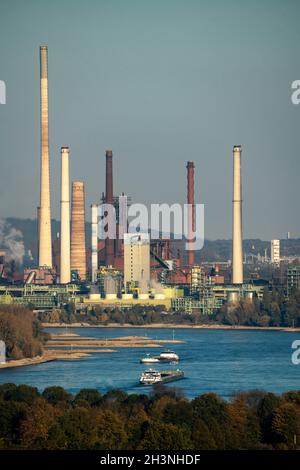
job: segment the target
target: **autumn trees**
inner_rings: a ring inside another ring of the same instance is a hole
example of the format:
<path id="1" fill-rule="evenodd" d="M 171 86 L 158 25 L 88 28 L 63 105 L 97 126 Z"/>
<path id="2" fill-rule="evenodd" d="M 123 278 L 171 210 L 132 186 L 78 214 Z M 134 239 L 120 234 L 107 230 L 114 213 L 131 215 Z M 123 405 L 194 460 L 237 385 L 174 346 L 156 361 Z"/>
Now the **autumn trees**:
<path id="1" fill-rule="evenodd" d="M 35 318 L 33 312 L 24 307 L 18 306 L 0 306 L 0 340 L 4 341 L 6 345 L 6 354 L 9 359 L 20 359 L 26 357 L 33 357 L 42 354 L 42 347 L 45 336 L 44 335 L 40 328 L 39 323 Z"/>
<path id="2" fill-rule="evenodd" d="M 275 289 L 271 292 L 266 289 L 262 299 L 246 300 L 242 300 L 236 303 L 225 303 L 215 315 L 216 322 L 224 324 L 235 325 L 255 326 L 268 327 L 266 326 L 300 327 L 300 291 L 293 292 L 287 300 L 283 291 Z"/>
<path id="3" fill-rule="evenodd" d="M 60 387 L 48 387 L 40 394 L 36 388 L 23 385 L 6 384 L 0 386 L 0 449 L 48 449 L 75 450 L 79 449 L 110 450 L 180 450 L 257 449 L 297 449 L 300 436 L 300 392 L 287 392 L 280 396 L 262 391 L 236 393 L 228 402 L 213 393 L 208 393 L 187 401 L 176 389 L 163 387 L 148 396 L 144 395 L 129 395 L 122 391 L 112 390 L 103 395 L 99 391 L 85 388 L 74 396 Z"/>

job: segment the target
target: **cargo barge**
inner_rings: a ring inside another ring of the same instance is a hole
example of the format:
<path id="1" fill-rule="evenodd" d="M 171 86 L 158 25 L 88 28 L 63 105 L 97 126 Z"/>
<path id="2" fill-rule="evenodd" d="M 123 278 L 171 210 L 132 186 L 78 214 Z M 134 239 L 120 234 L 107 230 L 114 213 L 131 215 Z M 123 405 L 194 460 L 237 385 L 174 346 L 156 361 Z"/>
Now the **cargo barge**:
<path id="1" fill-rule="evenodd" d="M 166 350 L 167 351 L 162 351 L 159 356 L 150 356 L 148 353 L 146 357 L 140 359 L 140 363 L 148 364 L 159 363 L 163 362 L 166 363 L 175 363 L 179 362 L 179 357 L 174 351 Z"/>
<path id="2" fill-rule="evenodd" d="M 140 380 L 140 384 L 145 385 L 154 385 L 160 383 L 167 383 L 179 380 L 184 378 L 184 372 L 178 369 L 176 370 L 169 370 L 161 371 L 150 369 L 141 374 Z"/>

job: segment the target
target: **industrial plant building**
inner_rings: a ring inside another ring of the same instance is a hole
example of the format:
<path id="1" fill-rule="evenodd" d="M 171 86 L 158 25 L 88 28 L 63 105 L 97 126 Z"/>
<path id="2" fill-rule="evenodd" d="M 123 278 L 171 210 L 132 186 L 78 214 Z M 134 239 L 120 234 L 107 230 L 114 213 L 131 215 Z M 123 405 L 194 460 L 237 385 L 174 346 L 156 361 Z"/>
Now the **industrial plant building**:
<path id="1" fill-rule="evenodd" d="M 126 233 L 124 236 L 124 284 L 126 292 L 135 288 L 138 288 L 141 294 L 146 295 L 148 294 L 150 285 L 150 238 L 148 233 Z"/>
<path id="2" fill-rule="evenodd" d="M 168 311 L 179 311 L 191 313 L 197 310 L 204 314 L 211 314 L 228 301 L 233 302 L 261 295 L 262 290 L 244 282 L 242 234 L 242 210 L 241 145 L 233 146 L 232 246 L 231 279 L 226 285 L 224 274 L 220 273 L 218 263 L 214 263 L 212 271 L 202 264 L 198 254 L 193 250 L 184 251 L 184 244 L 172 239 L 165 239 L 158 234 L 155 240 L 146 232 L 128 233 L 127 211 L 131 198 L 123 192 L 119 195 L 114 192 L 113 150 L 99 152 L 99 166 L 105 167 L 105 190 L 102 195 L 102 199 L 89 202 L 91 213 L 91 240 L 86 240 L 86 212 L 85 181 L 70 181 L 70 167 L 72 160 L 68 146 L 62 146 L 60 152 L 61 166 L 60 231 L 59 238 L 52 243 L 51 234 L 51 195 L 49 146 L 48 49 L 43 45 L 40 49 L 40 113 L 41 135 L 40 178 L 40 197 L 38 211 L 38 266 L 24 269 L 24 285 L 18 288 L 6 286 L 0 292 L 0 303 L 30 303 L 38 310 L 53 308 L 67 302 L 75 302 L 80 305 L 100 304 L 130 309 L 134 305 L 160 305 Z M 195 163 L 189 160 L 186 164 L 188 219 L 188 240 L 192 240 L 195 229 Z M 278 245 L 273 244 L 273 260 L 278 260 Z M 107 209 L 112 206 L 113 212 Z M 103 233 L 99 233 L 100 225 Z"/>
<path id="3" fill-rule="evenodd" d="M 279 264 L 280 262 L 280 240 L 276 239 L 277 240 L 271 240 L 271 263 L 275 264 Z"/>

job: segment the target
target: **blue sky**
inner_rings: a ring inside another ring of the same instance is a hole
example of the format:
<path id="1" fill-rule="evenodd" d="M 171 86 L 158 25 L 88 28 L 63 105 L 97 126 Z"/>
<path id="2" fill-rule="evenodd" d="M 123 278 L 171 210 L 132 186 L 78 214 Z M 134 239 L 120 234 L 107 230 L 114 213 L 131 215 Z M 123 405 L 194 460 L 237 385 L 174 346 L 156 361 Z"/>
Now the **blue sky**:
<path id="1" fill-rule="evenodd" d="M 35 217 L 39 194 L 39 46 L 45 44 L 49 46 L 49 92 L 51 172 L 53 217 L 59 218 L 60 145 L 70 145 L 71 178 L 85 180 L 87 208 L 99 199 L 104 187 L 105 149 L 110 148 L 114 151 L 115 194 L 126 192 L 135 203 L 186 202 L 186 160 L 194 160 L 196 168 L 196 201 L 205 204 L 205 231 L 208 238 L 229 238 L 231 234 L 231 202 L 232 148 L 235 143 L 243 146 L 244 237 L 271 239 L 283 237 L 288 230 L 295 236 L 300 236 L 298 197 L 300 166 L 300 108 L 291 104 L 291 82 L 300 78 L 300 1 L 252 0 L 211 0 L 201 1 L 153 0 L 149 1 L 89 0 L 84 1 L 2 0 L 0 19 L 0 79 L 6 81 L 8 104 L 0 106 L 0 216 Z"/>

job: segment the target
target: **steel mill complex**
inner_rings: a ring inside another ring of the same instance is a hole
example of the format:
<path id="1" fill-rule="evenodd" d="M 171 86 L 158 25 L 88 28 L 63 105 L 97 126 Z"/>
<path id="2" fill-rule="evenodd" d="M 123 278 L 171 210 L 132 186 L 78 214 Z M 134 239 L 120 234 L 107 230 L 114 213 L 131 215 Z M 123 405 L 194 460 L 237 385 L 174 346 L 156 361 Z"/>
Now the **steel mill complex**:
<path id="1" fill-rule="evenodd" d="M 200 250 L 185 250 L 185 241 L 166 237 L 160 232 L 151 237 L 148 230 L 132 233 L 128 231 L 127 212 L 131 205 L 131 198 L 125 193 L 115 194 L 113 182 L 113 153 L 111 149 L 99 151 L 99 167 L 105 169 L 105 190 L 100 201 L 87 201 L 85 197 L 85 186 L 88 182 L 78 181 L 70 182 L 70 167 L 73 161 L 72 152 L 70 156 L 71 141 L 61 147 L 60 235 L 52 244 L 51 235 L 51 192 L 49 142 L 48 55 L 48 46 L 40 46 L 40 135 L 41 145 L 40 168 L 40 197 L 37 221 L 38 265 L 24 269 L 23 285 L 10 285 L 0 286 L 0 303 L 31 303 L 37 311 L 48 310 L 71 301 L 79 306 L 97 304 L 131 308 L 135 305 L 160 305 L 167 311 L 180 311 L 190 313 L 197 311 L 209 315 L 228 301 L 234 302 L 242 298 L 252 299 L 263 294 L 262 287 L 252 282 L 244 282 L 243 267 L 241 158 L 241 145 L 233 145 L 232 246 L 232 263 L 202 263 Z M 192 240 L 197 227 L 195 206 L 201 202 L 195 200 L 195 187 L 199 186 L 195 174 L 196 170 L 194 161 L 183 162 L 187 171 L 187 200 L 182 202 L 187 208 L 188 240 Z M 86 206 L 87 202 L 90 212 L 91 238 L 86 240 Z M 230 150 L 227 157 L 230 165 Z M 276 262 L 279 256 L 277 249 Z"/>

